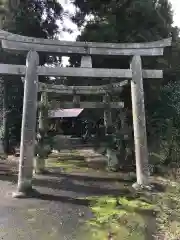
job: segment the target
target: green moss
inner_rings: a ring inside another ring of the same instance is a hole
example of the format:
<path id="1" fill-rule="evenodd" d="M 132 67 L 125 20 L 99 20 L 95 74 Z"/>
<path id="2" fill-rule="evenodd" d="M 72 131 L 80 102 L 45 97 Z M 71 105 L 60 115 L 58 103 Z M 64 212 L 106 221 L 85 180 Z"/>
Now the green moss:
<path id="1" fill-rule="evenodd" d="M 134 200 L 129 200 L 124 197 L 113 198 L 115 197 L 102 197 L 98 198 L 93 197 L 88 199 L 91 200 L 91 209 L 94 215 L 94 218 L 87 222 L 87 228 L 89 232 L 89 239 L 98 240 L 107 239 L 108 235 L 112 235 L 114 240 L 119 239 L 124 239 L 141 240 L 145 239 L 145 234 L 147 222 L 146 214 L 150 221 L 154 220 L 152 216 L 146 213 L 147 209 L 153 211 L 154 207 L 153 205 L 138 199 Z"/>
<path id="2" fill-rule="evenodd" d="M 50 168 L 58 168 L 62 169 L 66 172 L 72 172 L 74 170 L 81 170 L 83 172 L 89 169 L 88 168 L 88 167 L 86 163 L 82 159 L 78 160 L 73 160 L 73 157 L 71 156 L 69 161 L 68 157 L 66 156 L 67 159 L 64 160 L 63 156 L 62 158 L 58 157 L 54 158 L 48 158 L 46 161 L 46 166 Z M 77 158 L 78 157 L 74 158 L 77 159 Z"/>
<path id="3" fill-rule="evenodd" d="M 86 157 L 83 156 L 78 153 L 78 151 L 69 151 L 71 152 L 66 152 L 54 153 L 48 156 L 48 157 L 46 160 L 46 166 L 50 168 L 61 168 L 66 172 L 74 172 L 72 171 L 79 172 L 88 172 L 89 170 L 93 172 L 97 172 L 101 171 L 103 172 L 105 168 L 101 161 L 87 161 Z"/>

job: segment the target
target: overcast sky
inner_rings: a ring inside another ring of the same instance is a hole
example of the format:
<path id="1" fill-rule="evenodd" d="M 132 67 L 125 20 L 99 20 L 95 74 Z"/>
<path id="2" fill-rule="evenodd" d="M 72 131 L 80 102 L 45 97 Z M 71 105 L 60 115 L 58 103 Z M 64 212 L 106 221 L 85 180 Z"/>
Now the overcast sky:
<path id="1" fill-rule="evenodd" d="M 174 13 L 174 23 L 175 25 L 180 27 L 180 0 L 170 0 L 170 1 L 172 4 L 173 9 Z"/>

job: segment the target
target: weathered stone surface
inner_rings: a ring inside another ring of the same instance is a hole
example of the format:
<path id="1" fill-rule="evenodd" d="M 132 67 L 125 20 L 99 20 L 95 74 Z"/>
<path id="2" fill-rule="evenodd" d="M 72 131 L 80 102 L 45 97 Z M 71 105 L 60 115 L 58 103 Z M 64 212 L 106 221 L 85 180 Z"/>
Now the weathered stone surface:
<path id="1" fill-rule="evenodd" d="M 172 38 L 164 39 L 159 41 L 146 43 L 107 43 L 85 42 L 77 42 L 63 41 L 44 39 L 28 37 L 18 35 L 14 34 L 1 30 L 0 33 L 0 39 L 2 40 L 2 44 L 3 48 L 7 49 L 24 51 L 28 51 L 32 49 L 39 51 L 70 55 L 72 54 L 93 55 L 127 55 L 131 56 L 135 55 L 148 56 L 156 56 L 163 55 L 163 48 L 171 45 Z"/>
<path id="2" fill-rule="evenodd" d="M 99 108 L 105 108 L 106 106 L 106 104 L 102 102 L 80 102 L 79 104 L 71 102 L 63 102 L 53 101 L 51 106 L 51 110 L 54 109 L 62 108 L 63 109 L 82 108 L 81 109 L 85 108 L 89 109 L 94 108 L 94 109 Z M 122 102 L 111 102 L 110 104 L 110 108 L 122 108 L 124 107 L 124 103 Z"/>
<path id="3" fill-rule="evenodd" d="M 131 83 L 132 108 L 133 116 L 134 135 L 135 149 L 136 162 L 137 184 L 146 186 L 148 185 L 149 176 L 148 165 L 148 151 L 147 146 L 146 125 L 145 115 L 144 98 L 143 79 L 142 72 L 142 68 L 141 57 L 139 56 L 134 56 L 132 59 L 131 67 L 133 76 Z"/>
<path id="4" fill-rule="evenodd" d="M 37 67 L 39 64 L 39 57 L 37 53 L 33 51 L 30 51 L 27 56 L 26 66 L 27 66 L 26 74 L 25 78 L 24 95 L 23 107 L 22 126 L 21 134 L 20 155 L 19 169 L 18 182 L 18 187 L 17 192 L 13 195 L 18 197 L 24 194 L 29 193 L 32 188 L 32 184 L 33 164 L 35 141 L 36 116 L 37 108 L 37 100 L 38 84 Z"/>
<path id="5" fill-rule="evenodd" d="M 132 71 L 129 69 L 114 69 L 94 68 L 81 68 L 65 67 L 67 68 L 61 67 L 55 67 L 53 68 L 49 67 L 39 66 L 37 70 L 37 74 L 40 76 L 45 76 L 72 77 L 81 77 L 102 78 L 119 78 L 132 79 Z M 22 65 L 0 64 L 0 65 L 0 74 L 9 75 L 25 75 L 26 69 L 26 67 Z M 162 70 L 142 70 L 143 79 L 144 78 L 151 78 L 158 79 L 163 77 L 163 73 Z"/>
<path id="6" fill-rule="evenodd" d="M 109 89 L 109 85 L 91 86 L 71 86 L 59 85 L 49 84 L 39 83 L 39 91 L 54 92 L 66 95 L 66 94 L 71 95 L 72 95 L 74 91 L 78 94 L 87 95 L 85 94 L 96 95 L 105 94 Z M 118 83 L 112 83 L 112 85 L 111 87 L 114 92 L 120 92 L 123 90 L 123 86 L 127 85 L 128 84 L 128 80 L 125 80 Z"/>

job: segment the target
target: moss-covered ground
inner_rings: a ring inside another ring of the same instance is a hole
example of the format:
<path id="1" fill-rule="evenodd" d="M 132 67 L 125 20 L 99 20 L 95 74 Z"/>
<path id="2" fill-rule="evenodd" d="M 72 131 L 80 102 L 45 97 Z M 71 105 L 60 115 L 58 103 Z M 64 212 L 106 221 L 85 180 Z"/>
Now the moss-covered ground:
<path id="1" fill-rule="evenodd" d="M 83 231 L 85 231 L 87 240 L 144 240 L 157 239 L 159 235 L 159 239 L 174 240 L 180 239 L 180 188 L 178 174 L 175 179 L 171 179 L 169 174 L 162 176 L 154 176 L 150 178 L 155 185 L 155 189 L 150 192 L 137 192 L 131 187 L 133 182 L 135 181 L 133 173 L 129 174 L 121 172 L 117 173 L 107 173 L 104 164 L 100 163 L 99 165 L 92 157 L 92 163 L 84 156 L 77 151 L 69 153 L 52 154 L 46 161 L 47 169 L 61 173 L 65 173 L 70 176 L 74 174 L 78 176 L 81 175 L 81 184 L 91 187 L 94 185 L 99 188 L 99 194 L 90 196 L 90 192 L 87 197 L 83 197 L 83 199 L 88 201 L 91 210 L 93 214 L 92 218 L 82 224 Z M 118 189 L 119 194 L 110 194 L 108 190 L 106 194 L 101 195 L 100 190 L 105 189 L 109 178 L 109 185 Z M 82 176 L 91 177 L 91 181 L 88 183 Z M 98 182 L 101 177 L 100 185 Z M 75 181 L 79 184 L 80 180 Z M 102 181 L 106 178 L 106 182 Z M 77 198 L 82 199 L 82 197 L 78 197 Z"/>
<path id="2" fill-rule="evenodd" d="M 53 169 L 59 168 L 68 173 L 80 171 L 78 172 L 87 172 L 91 170 L 94 171 L 105 171 L 106 169 L 105 162 L 98 158 L 98 156 L 96 157 L 92 156 L 88 156 L 88 158 L 85 156 L 80 155 L 79 152 L 74 150 L 74 151 L 62 153 L 55 154 L 51 154 L 47 160 L 46 161 L 46 166 L 49 168 L 55 168 Z"/>

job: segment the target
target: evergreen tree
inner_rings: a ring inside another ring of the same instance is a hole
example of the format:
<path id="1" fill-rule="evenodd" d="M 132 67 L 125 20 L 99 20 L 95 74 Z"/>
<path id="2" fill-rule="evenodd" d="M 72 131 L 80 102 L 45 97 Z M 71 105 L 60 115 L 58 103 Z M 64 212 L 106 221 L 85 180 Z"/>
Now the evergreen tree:
<path id="1" fill-rule="evenodd" d="M 98 0 L 92 0 L 88 1 L 84 0 L 75 0 L 74 3 L 78 10 L 72 20 L 83 30 L 78 39 L 80 41 L 112 42 L 116 43 L 125 42 L 146 42 L 159 40 L 164 38 L 173 37 L 173 47 L 170 49 L 166 49 L 163 58 L 143 58 L 143 67 L 151 69 L 164 69 L 164 78 L 161 80 L 149 80 L 144 81 L 146 112 L 148 136 L 149 144 L 153 143 L 155 138 L 161 137 L 158 129 L 164 121 L 157 121 L 157 117 L 155 118 L 154 112 L 160 113 L 161 109 L 166 107 L 167 103 L 161 95 L 164 94 L 163 86 L 167 85 L 171 81 L 179 81 L 179 56 L 180 50 L 178 42 L 178 28 L 172 26 L 173 20 L 173 14 L 171 5 L 168 0 L 148 0 L 144 1 L 140 0 L 106 0 L 102 1 Z M 100 56 L 100 57 L 93 56 L 93 67 L 116 68 L 130 68 L 130 58 L 122 56 L 117 61 L 117 58 L 111 59 Z M 125 87 L 120 99 L 124 101 L 126 107 L 131 110 L 131 98 L 130 87 Z M 71 58 L 71 65 L 79 65 L 79 58 L 75 57 Z M 83 79 L 84 85 L 86 81 L 90 86 L 92 79 L 87 80 Z M 91 16 L 90 21 L 86 22 L 87 16 Z M 169 119 L 169 115 L 163 117 Z M 163 114 L 167 113 L 168 109 Z"/>
<path id="2" fill-rule="evenodd" d="M 56 37 L 58 32 L 59 28 L 57 24 L 57 20 L 62 20 L 63 16 L 63 9 L 57 0 L 47 1 L 49 0 L 29 0 L 27 1 L 20 1 L 20 3 L 17 2 L 18 8 L 14 8 L 12 12 L 12 6 L 8 5 L 9 9 L 5 4 L 6 9 L 11 10 L 11 14 L 7 15 L 11 17 L 5 19 L 2 24 L 2 28 L 7 31 L 18 34 L 26 36 L 42 38 L 52 38 Z M 1 129 L 5 129 L 2 131 L 5 141 L 5 149 L 6 153 L 9 149 L 9 142 L 12 142 L 14 138 L 16 142 L 19 142 L 20 138 L 21 116 L 22 112 L 23 94 L 23 84 L 19 76 L 7 76 L 6 78 L 4 75 L 1 82 L 4 87 L 4 91 L 5 96 L 0 98 L 3 99 L 4 97 L 4 114 L 1 109 L 1 113 L 4 117 L 4 121 L 1 124 Z M 21 54 L 8 53 L 2 50 L 0 61 L 4 63 L 17 64 L 25 64 L 26 55 L 19 53 Z M 42 65 L 49 62 L 55 61 L 57 59 L 51 57 L 44 54 L 40 54 L 40 64 Z M 41 77 L 40 81 L 45 81 L 45 79 Z M 3 13 L 0 15 L 3 16 Z"/>

